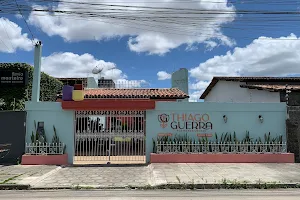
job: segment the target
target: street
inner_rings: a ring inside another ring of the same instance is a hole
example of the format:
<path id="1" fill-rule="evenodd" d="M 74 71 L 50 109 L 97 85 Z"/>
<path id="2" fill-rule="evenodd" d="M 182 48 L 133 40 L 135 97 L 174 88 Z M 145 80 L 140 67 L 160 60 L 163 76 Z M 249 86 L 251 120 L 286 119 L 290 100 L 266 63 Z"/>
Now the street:
<path id="1" fill-rule="evenodd" d="M 33 200 L 42 199 L 71 200 L 71 199 L 78 200 L 92 199 L 103 200 L 154 200 L 158 199 L 171 200 L 180 200 L 184 199 L 191 200 L 197 199 L 206 200 L 241 200 L 239 199 L 248 200 L 255 200 L 259 199 L 268 200 L 298 200 L 300 196 L 300 190 L 292 189 L 285 189 L 283 190 L 201 190 L 197 191 L 179 190 L 175 191 L 175 190 L 137 191 L 133 190 L 90 190 L 78 191 L 72 190 L 38 191 L 0 191 L 0 199 L 8 199 L 12 200 L 23 199 L 29 199 Z"/>

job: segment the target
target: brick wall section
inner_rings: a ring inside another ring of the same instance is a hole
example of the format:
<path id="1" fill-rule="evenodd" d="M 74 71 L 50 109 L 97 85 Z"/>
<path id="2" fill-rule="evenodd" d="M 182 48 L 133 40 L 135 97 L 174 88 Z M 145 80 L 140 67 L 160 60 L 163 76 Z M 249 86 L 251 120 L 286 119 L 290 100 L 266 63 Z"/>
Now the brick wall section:
<path id="1" fill-rule="evenodd" d="M 289 106 L 288 108 L 289 118 L 286 123 L 287 143 L 288 152 L 291 152 L 295 154 L 295 160 L 296 162 L 300 162 L 300 106 Z"/>

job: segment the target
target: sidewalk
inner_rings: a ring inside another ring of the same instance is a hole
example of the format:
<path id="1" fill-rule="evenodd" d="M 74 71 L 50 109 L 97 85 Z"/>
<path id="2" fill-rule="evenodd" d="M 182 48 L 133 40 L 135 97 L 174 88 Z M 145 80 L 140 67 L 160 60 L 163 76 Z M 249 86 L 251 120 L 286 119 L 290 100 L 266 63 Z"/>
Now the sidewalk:
<path id="1" fill-rule="evenodd" d="M 30 185 L 32 189 L 63 188 L 135 188 L 146 188 L 164 185 L 173 185 L 198 184 L 205 185 L 234 184 L 300 184 L 300 164 L 152 164 L 148 166 L 108 167 L 67 167 L 45 166 L 0 166 L 0 177 L 3 184 L 21 184 Z"/>

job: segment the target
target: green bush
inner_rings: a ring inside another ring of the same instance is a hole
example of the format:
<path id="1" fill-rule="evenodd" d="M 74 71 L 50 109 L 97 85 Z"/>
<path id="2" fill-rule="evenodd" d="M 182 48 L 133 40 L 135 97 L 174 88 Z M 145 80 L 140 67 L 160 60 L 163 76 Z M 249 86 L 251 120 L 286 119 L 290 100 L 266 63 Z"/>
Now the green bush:
<path id="1" fill-rule="evenodd" d="M 25 101 L 29 101 L 31 98 L 31 94 L 33 75 L 33 67 L 28 64 L 24 63 L 0 63 L 0 69 L 6 69 L 13 70 L 17 72 L 21 72 L 25 69 L 28 73 L 28 85 L 23 87 L 13 87 L 1 88 L 0 93 L 0 107 L 4 110 L 23 110 L 24 108 Z M 56 97 L 57 93 L 61 91 L 63 86 L 63 83 L 55 78 L 50 76 L 45 73 L 41 72 L 40 93 L 40 101 L 56 101 Z"/>

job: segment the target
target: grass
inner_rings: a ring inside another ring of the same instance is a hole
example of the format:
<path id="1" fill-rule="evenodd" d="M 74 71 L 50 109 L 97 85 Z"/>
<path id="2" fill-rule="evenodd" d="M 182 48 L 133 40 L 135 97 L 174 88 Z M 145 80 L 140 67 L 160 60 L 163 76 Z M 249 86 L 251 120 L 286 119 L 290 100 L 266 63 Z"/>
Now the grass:
<path id="1" fill-rule="evenodd" d="M 0 183 L 0 184 L 4 184 L 8 183 L 8 182 L 13 180 L 23 175 L 24 174 L 18 174 L 20 175 L 16 175 L 5 180 L 1 182 Z M 14 183 L 9 183 L 12 184 L 16 184 Z"/>

